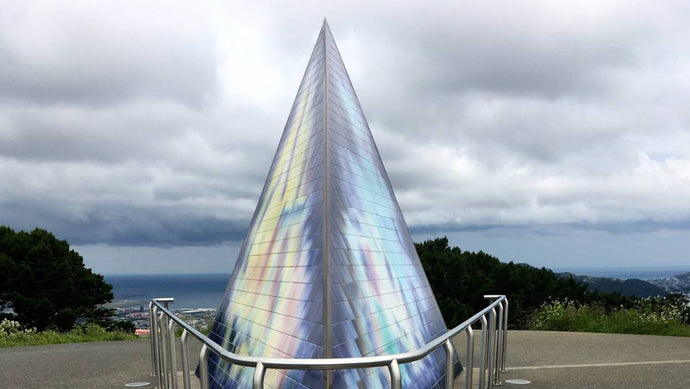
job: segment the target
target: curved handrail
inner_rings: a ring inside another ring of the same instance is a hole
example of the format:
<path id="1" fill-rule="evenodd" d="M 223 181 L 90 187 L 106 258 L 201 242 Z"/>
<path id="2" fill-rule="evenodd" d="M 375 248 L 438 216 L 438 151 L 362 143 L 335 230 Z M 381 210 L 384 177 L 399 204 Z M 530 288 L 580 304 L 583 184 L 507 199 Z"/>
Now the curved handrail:
<path id="1" fill-rule="evenodd" d="M 204 344 L 206 349 L 201 352 L 206 355 L 210 351 L 229 363 L 249 367 L 259 368 L 262 374 L 257 374 L 260 378 L 255 377 L 255 382 L 262 382 L 265 369 L 314 370 L 354 369 L 377 367 L 388 367 L 392 372 L 401 364 L 413 362 L 424 358 L 439 347 L 444 346 L 448 355 L 452 355 L 453 351 L 452 345 L 448 340 L 471 327 L 476 321 L 481 321 L 483 329 L 487 326 L 485 316 L 490 315 L 492 323 L 496 323 L 496 307 L 500 306 L 499 311 L 503 313 L 503 304 L 505 304 L 507 313 L 507 299 L 505 295 L 488 295 L 484 297 L 495 301 L 465 321 L 417 349 L 403 353 L 377 356 L 342 358 L 321 358 L 299 359 L 248 356 L 236 354 L 226 350 L 167 309 L 168 301 L 151 300 L 149 307 L 150 316 L 157 318 L 159 312 L 171 321 L 165 335 L 174 334 L 173 322 L 183 328 L 183 335 L 187 333 L 192 335 Z M 495 340 L 492 348 L 496 348 L 496 372 L 498 376 L 500 363 L 502 372 L 504 368 L 505 340 L 505 333 L 502 339 Z M 508 316 L 501 314 L 503 323 L 499 323 L 499 331 L 505 331 Z M 155 327 L 161 328 L 157 323 L 152 323 L 152 344 L 157 341 L 158 334 L 154 332 Z M 182 347 L 186 347 L 186 337 Z M 174 359 L 170 361 L 174 366 Z"/>

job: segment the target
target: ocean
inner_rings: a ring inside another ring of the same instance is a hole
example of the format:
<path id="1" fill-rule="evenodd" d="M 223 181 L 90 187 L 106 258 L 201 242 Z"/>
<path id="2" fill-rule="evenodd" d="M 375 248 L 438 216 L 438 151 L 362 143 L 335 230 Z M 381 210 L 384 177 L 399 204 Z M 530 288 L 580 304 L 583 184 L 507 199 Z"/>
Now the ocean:
<path id="1" fill-rule="evenodd" d="M 231 274 L 191 274 L 187 275 L 177 274 L 167 275 L 104 275 L 105 281 L 113 285 L 114 303 L 129 301 L 143 301 L 145 306 L 154 297 L 175 297 L 174 303 L 170 305 L 170 309 L 199 308 L 210 308 L 217 309 L 220 305 Z"/>
<path id="2" fill-rule="evenodd" d="M 151 299 L 155 297 L 172 297 L 176 300 L 170 307 L 171 309 L 198 308 L 209 308 L 218 309 L 231 274 L 192 274 L 186 275 L 176 274 L 174 275 L 105 275 L 105 281 L 113 285 L 114 303 L 129 301 L 141 301 L 145 305 Z M 555 272 L 569 272 L 579 275 L 625 279 L 636 278 L 645 280 L 670 277 L 690 271 L 690 266 L 686 267 L 633 268 L 562 268 L 554 269 Z"/>

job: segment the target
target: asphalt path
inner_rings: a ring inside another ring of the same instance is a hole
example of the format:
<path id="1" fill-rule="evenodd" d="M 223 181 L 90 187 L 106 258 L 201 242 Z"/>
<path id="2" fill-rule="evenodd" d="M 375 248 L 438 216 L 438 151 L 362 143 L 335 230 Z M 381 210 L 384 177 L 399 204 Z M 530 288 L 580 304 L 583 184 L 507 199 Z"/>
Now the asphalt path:
<path id="1" fill-rule="evenodd" d="M 0 388 L 123 388 L 125 384 L 133 382 L 152 382 L 151 374 L 150 344 L 148 338 L 130 341 L 95 342 L 7 348 L 0 349 Z"/>
<path id="2" fill-rule="evenodd" d="M 640 335 L 527 331 L 509 331 L 506 362 L 507 372 L 501 375 L 504 388 L 515 387 L 538 389 L 545 388 L 671 388 L 686 389 L 690 388 L 690 338 Z M 464 354 L 465 339 L 463 335 L 454 338 L 455 347 Z M 526 380 L 531 382 L 525 385 L 514 385 L 505 381 L 514 379 Z M 464 387 L 464 372 L 456 381 L 454 388 Z M 475 343 L 475 367 L 478 366 L 479 348 Z M 474 382 L 476 387 L 478 373 L 474 373 Z M 478 332 L 475 336 L 478 344 Z"/>
<path id="3" fill-rule="evenodd" d="M 507 366 L 508 372 L 501 376 L 504 388 L 515 386 L 506 380 L 521 379 L 530 381 L 524 388 L 690 388 L 690 338 L 635 335 L 523 331 L 510 331 L 508 335 Z M 148 338 L 132 341 L 118 341 L 7 348 L 0 349 L 0 388 L 123 388 L 126 384 L 136 382 L 154 382 L 151 372 L 150 347 Z M 192 366 L 197 366 L 199 345 L 190 341 L 190 361 Z M 464 363 L 465 336 L 461 335 L 453 339 Z M 465 372 L 455 382 L 456 389 L 464 387 Z M 475 359 L 479 354 L 479 333 L 476 332 Z M 474 373 L 474 381 L 476 386 L 478 373 Z"/>

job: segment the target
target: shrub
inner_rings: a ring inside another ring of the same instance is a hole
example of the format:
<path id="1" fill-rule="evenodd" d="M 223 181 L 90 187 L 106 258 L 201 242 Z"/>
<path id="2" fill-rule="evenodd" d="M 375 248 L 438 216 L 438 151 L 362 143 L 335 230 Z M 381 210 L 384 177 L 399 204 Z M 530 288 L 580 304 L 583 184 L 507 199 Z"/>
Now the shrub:
<path id="1" fill-rule="evenodd" d="M 531 315 L 528 328 L 536 330 L 589 332 L 644 334 L 680 336 L 690 336 L 690 332 L 688 300 L 683 295 L 671 295 L 664 297 L 647 298 L 636 300 L 631 307 L 621 306 L 615 309 L 608 310 L 596 303 L 588 304 L 581 304 L 566 299 L 562 301 L 558 299 L 545 303 Z"/>
<path id="2" fill-rule="evenodd" d="M 106 329 L 94 323 L 90 323 L 79 326 L 68 332 L 63 333 L 51 330 L 38 332 L 34 329 L 21 329 L 19 322 L 5 319 L 0 324 L 0 347 L 8 347 L 53 344 L 101 341 L 137 339 L 136 335 L 127 332 L 119 331 L 106 331 Z"/>

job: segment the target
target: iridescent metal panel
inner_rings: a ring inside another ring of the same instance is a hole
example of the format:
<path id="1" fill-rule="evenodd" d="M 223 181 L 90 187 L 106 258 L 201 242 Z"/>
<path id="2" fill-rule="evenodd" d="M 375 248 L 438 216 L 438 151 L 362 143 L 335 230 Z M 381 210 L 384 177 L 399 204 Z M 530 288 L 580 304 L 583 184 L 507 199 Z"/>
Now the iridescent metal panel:
<path id="1" fill-rule="evenodd" d="M 288 119 L 248 232 L 211 333 L 210 337 L 228 350 L 239 354 L 268 357 L 313 358 L 323 357 L 323 275 L 322 266 L 323 198 L 324 88 L 323 47 L 322 36 L 316 45 Z M 212 387 L 241 388 L 251 387 L 253 369 L 229 365 L 211 356 L 209 366 Z M 323 383 L 323 372 L 288 371 L 269 371 L 266 376 L 267 387 L 308 387 L 305 383 Z"/>
<path id="2" fill-rule="evenodd" d="M 365 118 L 328 26 L 324 23 L 290 113 L 248 232 L 211 333 L 211 338 L 230 351 L 245 355 L 288 358 L 355 357 L 400 353 L 417 349 L 447 330 L 428 283 Z M 441 349 L 420 361 L 401 366 L 403 386 L 426 388 L 440 386 L 445 374 L 445 355 Z M 334 388 L 356 387 L 377 388 L 390 386 L 387 369 L 334 370 L 331 383 Z M 210 356 L 211 387 L 234 388 L 251 386 L 253 370 L 228 364 Z M 326 378 L 321 371 L 284 371 L 268 370 L 265 381 L 266 387 L 322 388 Z"/>

